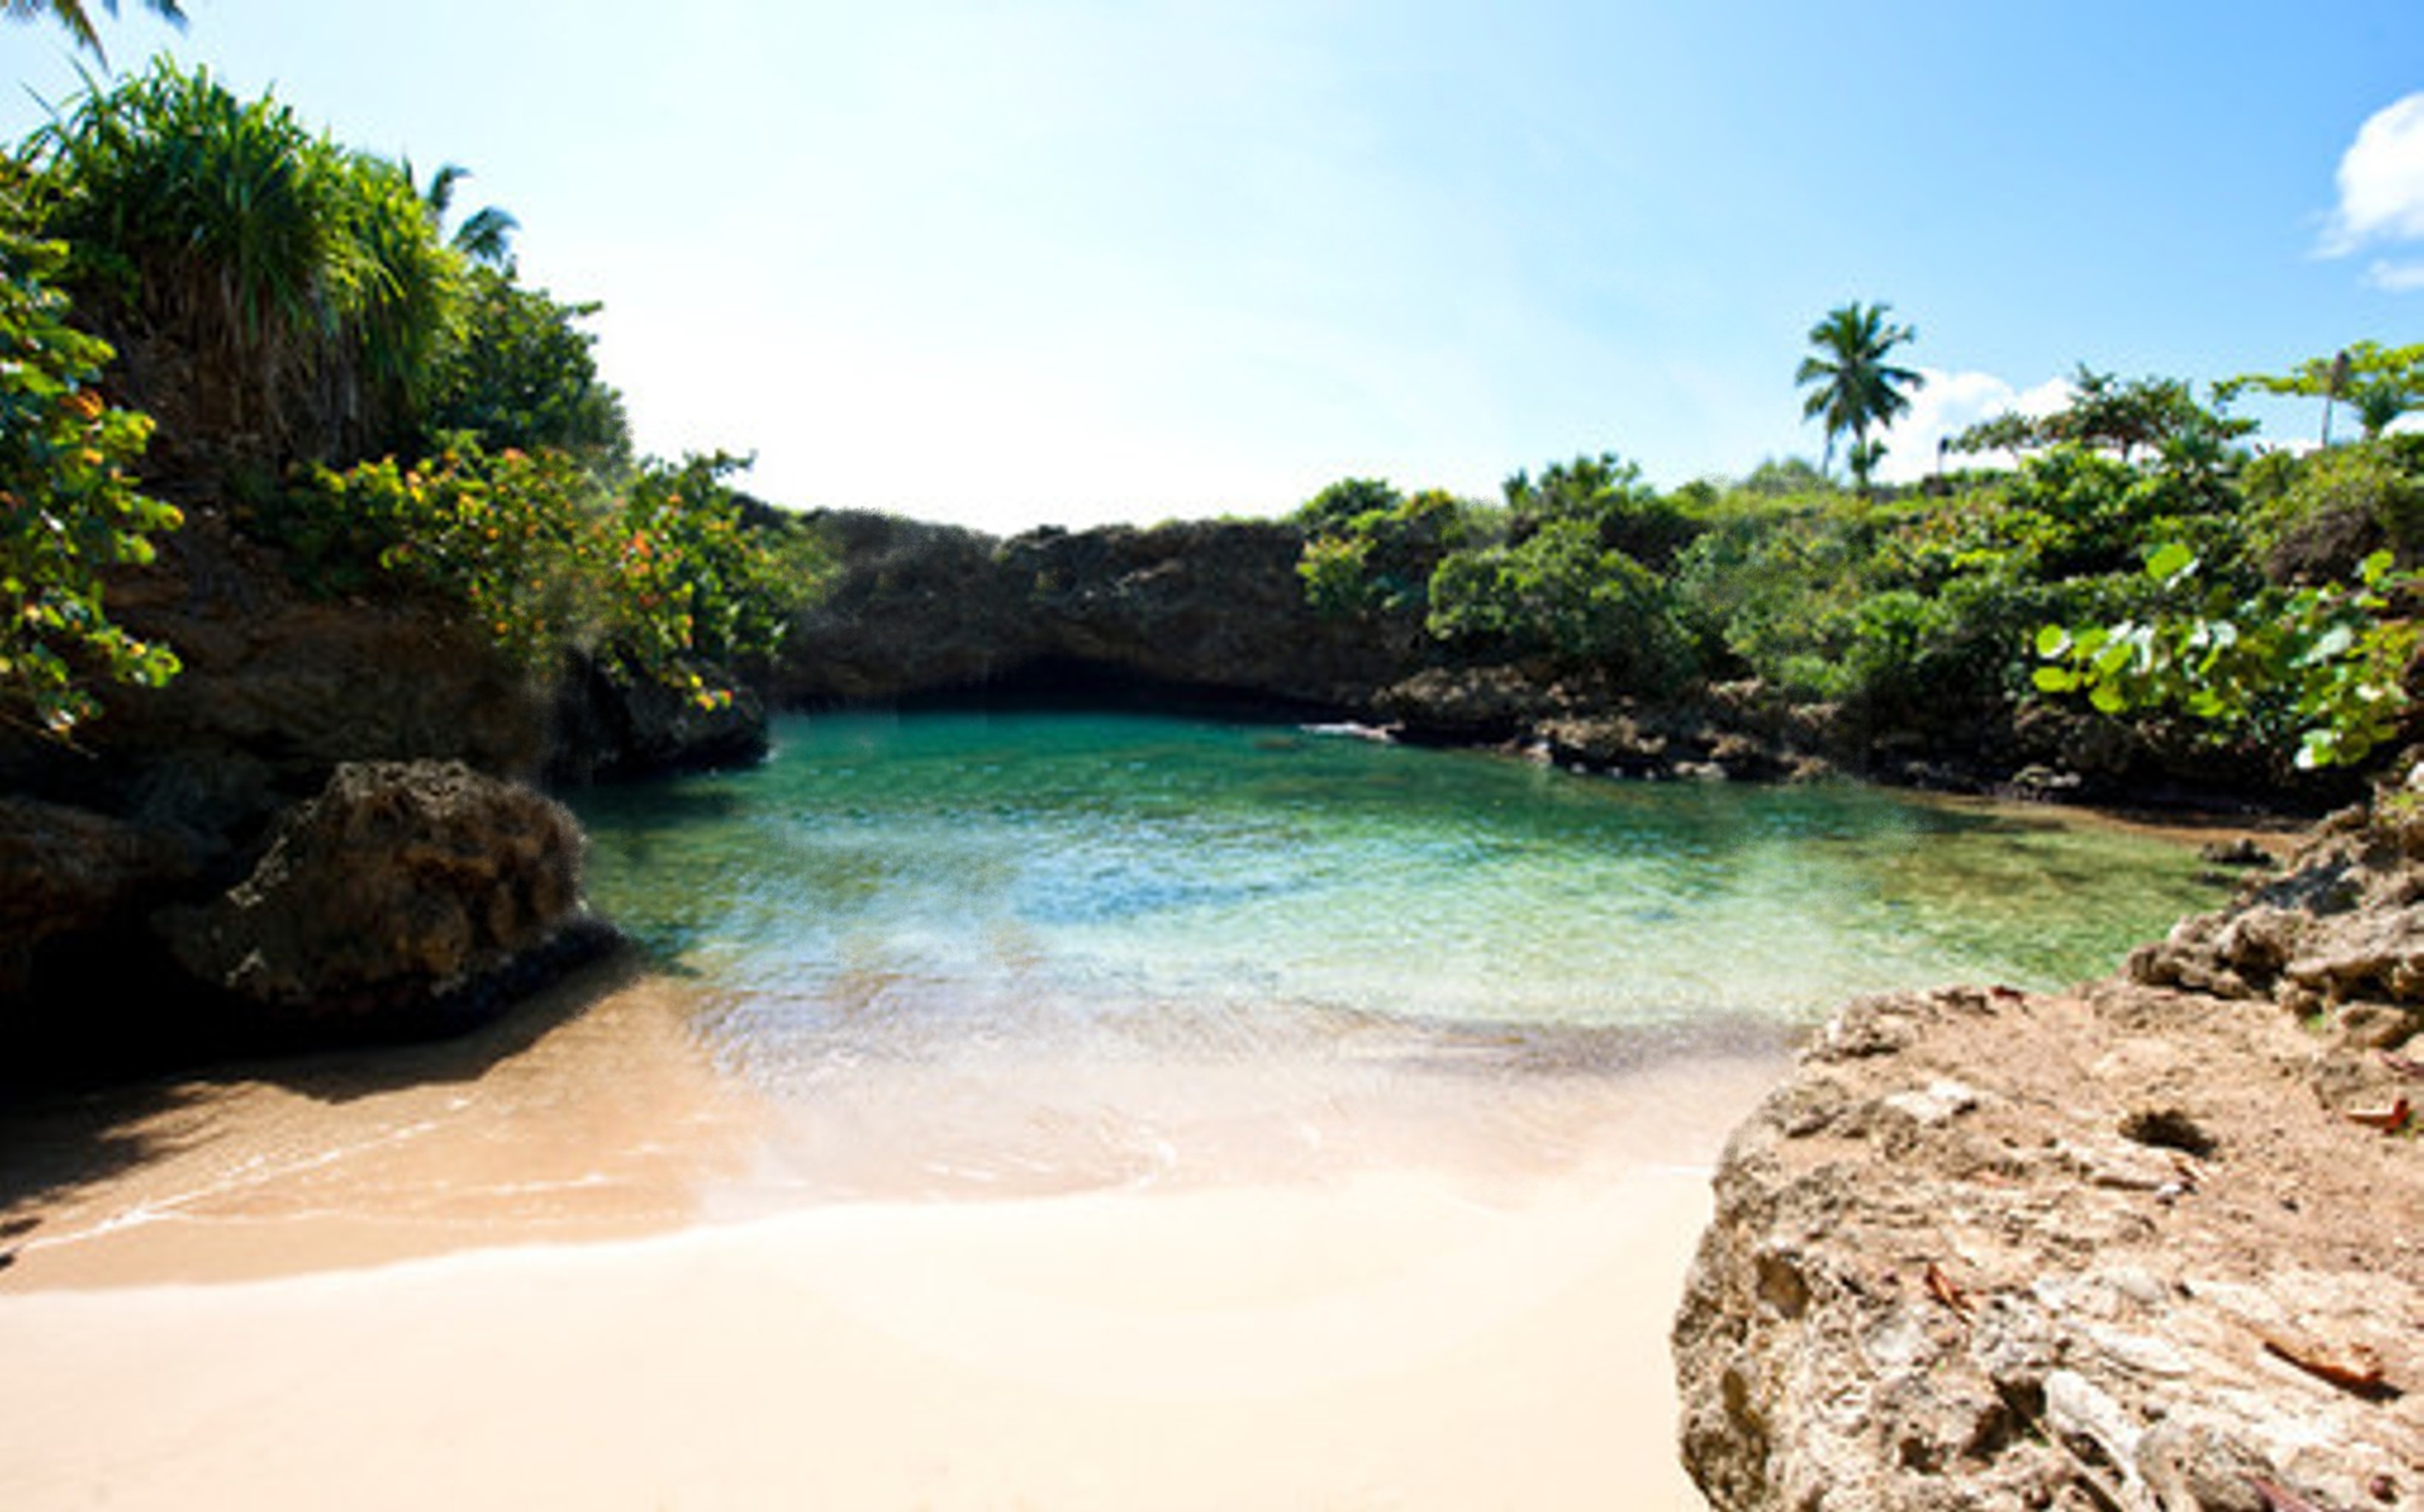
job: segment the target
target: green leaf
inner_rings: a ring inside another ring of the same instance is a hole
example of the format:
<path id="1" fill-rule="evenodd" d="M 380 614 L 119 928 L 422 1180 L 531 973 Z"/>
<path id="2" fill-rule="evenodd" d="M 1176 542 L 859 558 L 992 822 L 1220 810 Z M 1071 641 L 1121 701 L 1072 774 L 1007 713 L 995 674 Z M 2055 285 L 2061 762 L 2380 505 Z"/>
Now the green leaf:
<path id="1" fill-rule="evenodd" d="M 2354 632 L 2348 626 L 2332 626 L 2297 658 L 2297 665 L 2315 666 L 2336 660 L 2346 654 L 2355 642 Z"/>
<path id="2" fill-rule="evenodd" d="M 2147 558 L 2145 570 L 2148 577 L 2166 586 L 2171 586 L 2193 572 L 2198 565 L 2197 557 L 2185 545 L 2171 541 L 2156 549 Z"/>
<path id="3" fill-rule="evenodd" d="M 2037 630 L 2034 643 L 2036 653 L 2040 658 L 2050 660 L 2067 655 L 2073 644 L 2071 632 L 2064 627 L 2056 625 L 2045 625 Z"/>
<path id="4" fill-rule="evenodd" d="M 2079 674 L 2065 668 L 2041 665 L 2033 672 L 2033 682 L 2039 691 L 2050 693 L 2065 693 L 2075 692 L 2081 687 L 2082 680 Z"/>

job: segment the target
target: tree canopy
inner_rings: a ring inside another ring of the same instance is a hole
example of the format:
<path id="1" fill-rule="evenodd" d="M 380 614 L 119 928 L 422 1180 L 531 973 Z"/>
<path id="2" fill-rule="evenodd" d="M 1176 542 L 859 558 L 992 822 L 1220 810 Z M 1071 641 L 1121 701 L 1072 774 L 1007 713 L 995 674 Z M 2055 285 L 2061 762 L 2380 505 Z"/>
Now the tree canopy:
<path id="1" fill-rule="evenodd" d="M 2070 399 L 2060 410 L 2043 417 L 2008 413 L 1971 425 L 1949 441 L 1950 449 L 1965 453 L 1993 451 L 2030 452 L 2068 444 L 2114 453 L 2125 463 L 2140 451 L 2195 456 L 2253 432 L 2256 423 L 2198 403 L 2190 386 L 2181 380 L 2150 376 L 2123 380 L 2081 363 L 2072 379 Z"/>
<path id="2" fill-rule="evenodd" d="M 2323 398 L 2326 405 L 2322 437 L 2328 443 L 2331 406 L 2345 399 L 2356 412 L 2367 438 L 2378 438 L 2402 416 L 2424 406 L 2424 342 L 2387 348 L 2370 340 L 2356 342 L 2333 356 L 2312 358 L 2285 374 L 2240 374 L 2217 384 L 2217 391 L 2228 396 L 2250 389 L 2275 394 Z"/>
<path id="3" fill-rule="evenodd" d="M 138 491 L 136 478 L 263 543 L 308 592 L 405 592 L 452 605 L 537 679 L 555 676 L 575 654 L 612 676 L 645 679 L 715 704 L 730 696 L 704 662 L 764 655 L 824 569 L 813 538 L 732 492 L 732 457 L 632 460 L 619 396 L 599 379 L 581 320 L 596 310 L 518 285 L 503 236 L 512 217 L 487 210 L 447 235 L 451 197 L 464 171 L 449 165 L 424 187 L 406 165 L 344 148 L 269 97 L 247 101 L 166 60 L 115 85 L 94 85 L 0 167 L 0 716 L 66 736 L 99 708 L 98 682 L 159 683 L 177 670 L 173 651 L 133 638 L 108 617 L 102 592 L 110 569 L 151 559 L 150 535 L 180 523 L 179 511 Z"/>

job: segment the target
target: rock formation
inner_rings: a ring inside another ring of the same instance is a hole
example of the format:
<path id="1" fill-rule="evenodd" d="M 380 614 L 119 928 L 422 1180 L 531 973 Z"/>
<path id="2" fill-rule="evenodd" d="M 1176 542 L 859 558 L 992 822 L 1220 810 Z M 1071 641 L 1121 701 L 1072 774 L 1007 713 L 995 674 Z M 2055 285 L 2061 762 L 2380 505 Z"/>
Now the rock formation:
<path id="1" fill-rule="evenodd" d="M 773 680 L 774 701 L 794 706 L 937 695 L 1113 694 L 1147 688 L 1166 696 L 1215 693 L 1266 708 L 1322 711 L 1387 725 L 1411 740 L 1523 747 L 1561 764 L 1643 777 L 1729 776 L 1766 779 L 1810 773 L 1843 754 L 1832 708 L 1790 708 L 1751 683 L 1717 687 L 1682 705 L 1652 705 L 1619 688 L 1543 664 L 1460 664 L 1405 614 L 1346 619 L 1324 616 L 1308 605 L 1297 568 L 1304 538 L 1286 521 L 1236 520 L 1032 533 L 1004 542 L 969 531 L 866 514 L 830 513 L 816 520 L 844 565 L 836 588 L 799 623 Z"/>
<path id="2" fill-rule="evenodd" d="M 127 1004 L 215 996 L 182 973 L 152 921 L 166 907 L 209 905 L 254 872 L 283 813 L 319 792 L 344 762 L 443 762 L 504 778 L 534 777 L 569 738 L 589 766 L 629 770 L 743 752 L 763 740 L 762 715 L 745 699 L 710 711 L 645 690 L 624 690 L 598 728 L 559 724 L 550 697 L 443 608 L 401 597 L 327 601 L 298 591 L 277 560 L 207 510 L 163 542 L 159 563 L 112 582 L 111 610 L 132 631 L 173 645 L 184 669 L 163 690 L 105 689 L 105 711 L 71 749 L 10 729 L 0 733 L 0 1064 L 35 1074 L 45 1060 L 210 1053 L 253 1042 L 263 1028 L 295 1029 L 294 1006 L 211 1015 L 127 1010 Z M 506 843 L 514 827 L 492 814 L 484 836 L 508 846 L 486 862 L 495 887 L 531 862 Z M 215 957 L 183 927 L 184 963 L 204 966 L 205 981 L 226 985 L 238 963 Z M 386 989 L 337 971 L 326 983 L 357 1012 Z M 279 979 L 279 953 L 263 938 L 260 982 Z M 279 895 L 321 903 L 308 886 Z M 342 953 L 349 945 L 339 929 L 325 943 Z M 430 957 L 432 981 L 451 971 Z"/>
<path id="3" fill-rule="evenodd" d="M 414 1032 L 491 975 L 554 945 L 584 925 L 580 883 L 582 835 L 569 812 L 527 788 L 476 773 L 458 762 L 341 764 L 321 794 L 284 815 L 265 853 L 249 876 L 208 905 L 166 910 L 156 924 L 179 965 L 250 1006 L 253 1022 L 333 1027 L 349 1036 Z"/>
<path id="4" fill-rule="evenodd" d="M 1004 541 L 969 531 L 859 513 L 833 513 L 815 520 L 844 564 L 840 578 L 821 603 L 803 616 L 784 653 L 773 692 L 778 704 L 798 704 L 1034 688 L 1039 672 L 1075 686 L 1088 679 L 1229 692 L 1268 703 L 1335 708 L 1361 708 L 1373 691 L 1415 665 L 1419 645 L 1399 630 L 1318 615 L 1307 603 L 1296 569 L 1302 538 L 1293 527 L 1273 521 L 1208 521 L 1071 532 L 1045 529 Z"/>
<path id="5" fill-rule="evenodd" d="M 1985 988 L 1870 999 L 1843 1010 L 1730 1142 L 1674 1334 L 1686 1467 L 1719 1509 L 2074 1507 L 2170 1512 L 2424 1507 L 2424 1158 L 2414 1106 L 2424 1102 L 2424 960 L 2414 909 L 2424 894 L 2424 829 L 2403 793 L 2328 825 L 2284 876 L 2253 883 L 2227 912 L 2185 923 L 2114 979 L 2060 997 Z"/>

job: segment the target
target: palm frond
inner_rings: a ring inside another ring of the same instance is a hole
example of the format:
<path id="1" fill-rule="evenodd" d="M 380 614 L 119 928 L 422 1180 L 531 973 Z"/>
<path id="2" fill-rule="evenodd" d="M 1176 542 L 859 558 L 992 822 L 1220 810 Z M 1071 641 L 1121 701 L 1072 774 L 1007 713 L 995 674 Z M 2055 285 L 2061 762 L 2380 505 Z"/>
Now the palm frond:
<path id="1" fill-rule="evenodd" d="M 77 44 L 106 64 L 106 54 L 82 0 L 0 0 L 0 13 L 12 20 L 30 21 L 46 13 L 69 31 Z M 177 0 L 145 0 L 146 8 L 182 28 L 186 19 Z M 104 9 L 114 17 L 119 13 L 117 0 L 102 0 Z"/>
<path id="2" fill-rule="evenodd" d="M 450 246 L 469 261 L 486 266 L 503 268 L 511 262 L 511 238 L 520 226 L 516 216 L 499 207 L 489 206 L 482 209 L 465 220 L 451 238 Z"/>

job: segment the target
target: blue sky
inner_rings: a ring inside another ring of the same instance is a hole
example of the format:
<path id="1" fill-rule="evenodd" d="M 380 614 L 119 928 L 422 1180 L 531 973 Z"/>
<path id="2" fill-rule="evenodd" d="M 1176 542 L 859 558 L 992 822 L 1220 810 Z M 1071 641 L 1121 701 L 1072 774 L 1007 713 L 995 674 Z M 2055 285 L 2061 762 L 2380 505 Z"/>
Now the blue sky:
<path id="1" fill-rule="evenodd" d="M 1587 452 L 1618 451 L 1665 486 L 1821 449 L 1791 378 L 1813 320 L 1846 300 L 1887 301 L 1920 338 L 1903 356 L 1933 379 L 1886 462 L 1889 475 L 1932 463 L 1935 434 L 2037 393 L 2078 366 L 2204 380 L 2288 366 L 2354 340 L 2424 341 L 2424 7 L 2401 3 L 1666 4 L 882 0 L 700 0 L 645 7 L 553 0 L 430 0 L 404 9 L 291 0 L 189 0 L 182 35 L 128 4 L 103 36 L 121 70 L 164 46 L 362 148 L 473 170 L 460 199 L 514 212 L 525 280 L 606 307 L 591 326 L 646 449 L 755 452 L 752 489 L 785 504 L 884 507 L 994 529 L 1287 509 L 1343 475 L 1492 496 L 1505 474 Z M 0 25 L 5 74 L 55 101 L 76 88 L 63 34 L 46 24 Z M 42 119 L 26 88 L 0 97 L 0 134 L 17 137 Z M 2280 441 L 2304 438 L 2319 417 L 2287 405 L 2259 412 Z"/>

